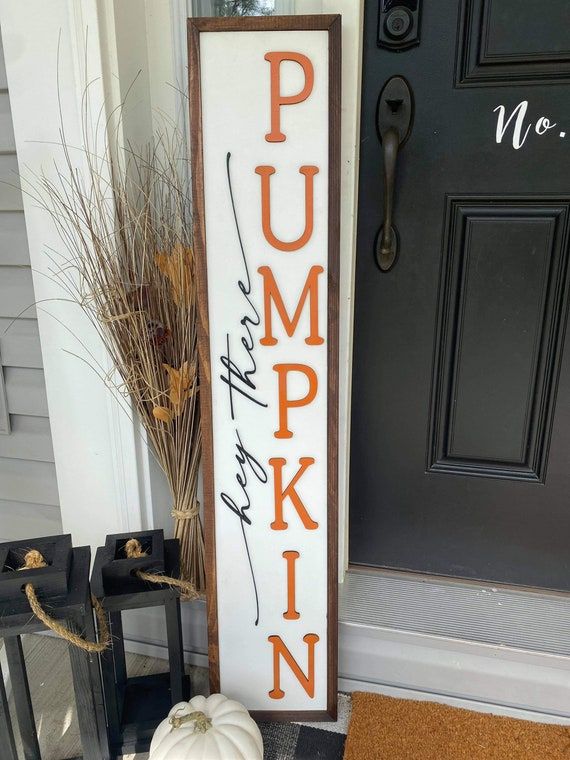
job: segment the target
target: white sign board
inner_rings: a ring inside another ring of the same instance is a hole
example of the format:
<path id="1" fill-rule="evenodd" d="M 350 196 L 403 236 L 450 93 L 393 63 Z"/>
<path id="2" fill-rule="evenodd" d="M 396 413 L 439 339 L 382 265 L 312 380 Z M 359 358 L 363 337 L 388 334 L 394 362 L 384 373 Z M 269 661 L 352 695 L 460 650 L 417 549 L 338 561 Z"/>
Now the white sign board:
<path id="1" fill-rule="evenodd" d="M 201 351 L 201 394 L 203 422 L 211 686 L 263 716 L 330 718 L 336 711 L 337 586 L 336 567 L 337 523 L 337 375 L 340 16 L 189 20 L 190 84 L 196 252 L 200 277 Z"/>

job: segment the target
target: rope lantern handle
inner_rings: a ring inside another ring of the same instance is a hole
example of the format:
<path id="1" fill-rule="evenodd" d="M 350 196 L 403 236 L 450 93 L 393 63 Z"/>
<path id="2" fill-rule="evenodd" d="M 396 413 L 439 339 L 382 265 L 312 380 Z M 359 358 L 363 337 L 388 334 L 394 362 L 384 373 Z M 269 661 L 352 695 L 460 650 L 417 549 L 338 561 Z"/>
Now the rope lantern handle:
<path id="1" fill-rule="evenodd" d="M 100 653 L 106 650 L 111 644 L 111 636 L 105 611 L 100 601 L 95 596 L 91 594 L 91 602 L 97 618 L 99 637 L 99 642 L 93 642 L 69 630 L 66 625 L 50 616 L 42 606 L 32 583 L 28 582 L 24 586 L 24 591 L 33 613 L 44 625 L 66 641 L 84 651 L 91 653 Z M 141 580 L 152 583 L 163 584 L 179 588 L 186 599 L 191 600 L 201 597 L 193 583 L 159 573 L 150 573 L 137 569 L 136 574 Z M 16 570 L 23 571 L 47 567 L 48 565 L 40 551 L 31 548 L 24 556 L 24 564 Z M 137 539 L 132 538 L 125 544 L 125 552 L 128 558 L 139 558 L 148 556 Z"/>
<path id="2" fill-rule="evenodd" d="M 106 614 L 100 602 L 95 596 L 91 595 L 92 604 L 96 614 L 99 632 L 99 642 L 93 642 L 71 631 L 61 622 L 51 617 L 42 607 L 32 583 L 25 583 L 24 591 L 33 612 L 38 619 L 47 627 L 69 643 L 89 653 L 100 653 L 106 650 L 112 641 L 108 626 Z M 24 557 L 24 563 L 17 571 L 23 571 L 45 567 L 49 565 L 38 550 L 33 549 L 28 551 Z"/>
<path id="3" fill-rule="evenodd" d="M 201 596 L 192 582 L 158 573 L 150 573 L 140 570 L 134 572 L 141 580 L 153 583 L 175 587 L 179 588 L 182 592 L 183 597 L 187 600 L 197 599 Z M 148 556 L 138 539 L 132 538 L 125 543 L 125 554 L 130 559 L 141 558 Z"/>

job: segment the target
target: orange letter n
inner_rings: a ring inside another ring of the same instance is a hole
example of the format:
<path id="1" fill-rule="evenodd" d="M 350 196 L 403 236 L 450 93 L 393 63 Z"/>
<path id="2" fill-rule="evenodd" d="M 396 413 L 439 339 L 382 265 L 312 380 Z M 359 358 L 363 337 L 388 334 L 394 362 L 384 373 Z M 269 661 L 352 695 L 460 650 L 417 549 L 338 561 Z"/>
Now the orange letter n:
<path id="1" fill-rule="evenodd" d="M 314 698 L 315 682 L 315 670 L 314 666 L 315 658 L 315 646 L 319 639 L 318 634 L 307 634 L 303 637 L 303 641 L 307 644 L 308 652 L 308 672 L 306 676 L 279 635 L 272 635 L 268 637 L 268 641 L 273 645 L 273 660 L 274 688 L 269 692 L 269 696 L 273 699 L 281 699 L 285 696 L 285 692 L 280 688 L 280 655 L 286 661 L 295 676 L 307 694 L 310 698 Z"/>
<path id="2" fill-rule="evenodd" d="M 291 105 L 300 103 L 307 99 L 312 92 L 314 80 L 314 71 L 311 61 L 303 54 L 292 52 L 269 52 L 264 57 L 270 64 L 271 115 L 271 132 L 266 135 L 266 142 L 281 142 L 286 140 L 286 136 L 280 131 L 280 108 L 284 105 Z M 280 66 L 282 61 L 292 61 L 298 63 L 303 69 L 305 83 L 301 91 L 297 94 L 285 96 L 281 95 L 280 74 Z"/>
<path id="3" fill-rule="evenodd" d="M 315 265 L 311 267 L 292 319 L 288 315 L 280 292 L 271 269 L 267 266 L 258 267 L 258 271 L 263 277 L 264 287 L 265 336 L 260 341 L 261 345 L 272 346 L 279 343 L 272 333 L 272 310 L 271 306 L 273 302 L 287 335 L 292 337 L 297 327 L 305 304 L 308 297 L 310 308 L 310 335 L 305 339 L 306 345 L 323 345 L 324 339 L 318 335 L 318 276 L 325 271 L 322 266 Z"/>

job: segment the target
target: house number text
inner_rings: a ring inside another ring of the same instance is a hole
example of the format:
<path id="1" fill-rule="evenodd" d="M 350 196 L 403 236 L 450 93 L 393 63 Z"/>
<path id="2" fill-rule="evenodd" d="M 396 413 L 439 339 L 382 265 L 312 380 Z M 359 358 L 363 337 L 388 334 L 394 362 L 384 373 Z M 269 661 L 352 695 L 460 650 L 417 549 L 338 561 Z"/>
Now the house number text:
<path id="1" fill-rule="evenodd" d="M 556 127 L 556 122 L 552 122 L 548 116 L 542 115 L 535 121 L 527 116 L 529 101 L 522 101 L 509 113 L 504 105 L 497 106 L 494 111 L 497 115 L 496 138 L 497 144 L 510 141 L 512 146 L 515 150 L 521 149 L 532 131 L 539 136 L 543 136 Z M 561 130 L 558 137 L 563 138 L 567 135 Z"/>

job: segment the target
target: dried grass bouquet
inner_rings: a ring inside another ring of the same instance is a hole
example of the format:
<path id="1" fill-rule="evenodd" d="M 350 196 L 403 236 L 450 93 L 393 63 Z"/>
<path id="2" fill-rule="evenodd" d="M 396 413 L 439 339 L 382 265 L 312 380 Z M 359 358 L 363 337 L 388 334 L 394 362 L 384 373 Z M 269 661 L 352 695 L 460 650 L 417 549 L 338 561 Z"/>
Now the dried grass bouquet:
<path id="1" fill-rule="evenodd" d="M 72 298 L 80 304 L 100 334 L 116 371 L 107 378 L 115 390 L 130 400 L 143 425 L 157 461 L 166 475 L 172 496 L 172 515 L 175 520 L 175 536 L 181 540 L 183 574 L 199 591 L 205 588 L 203 532 L 197 498 L 197 486 L 201 447 L 196 319 L 197 301 L 194 258 L 192 248 L 192 208 L 189 188 L 187 146 L 174 126 L 155 136 L 152 145 L 140 151 L 120 144 L 116 134 L 100 156 L 89 147 L 87 139 L 80 150 L 67 144 L 62 128 L 63 161 L 51 179 L 44 174 L 36 178 L 32 194 L 50 214 L 66 247 L 66 254 L 52 255 L 53 274 Z"/>

